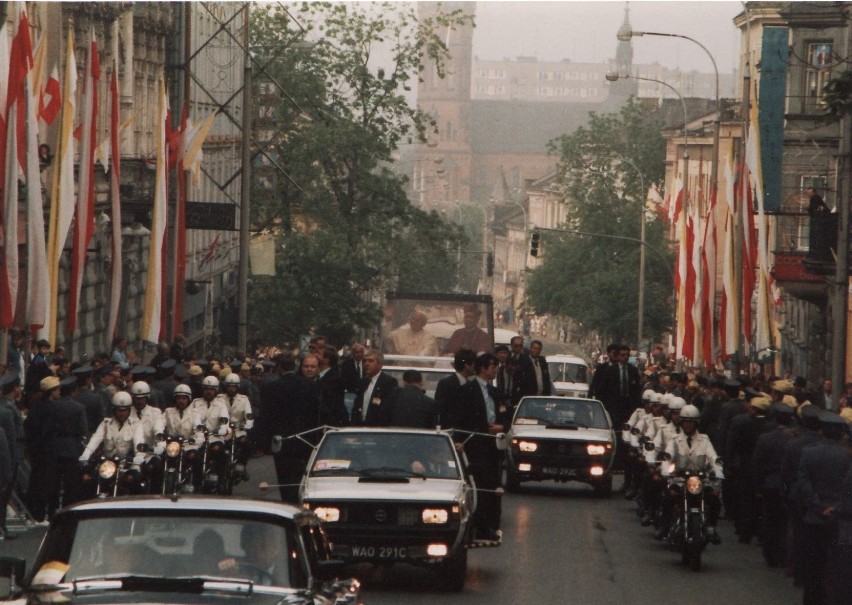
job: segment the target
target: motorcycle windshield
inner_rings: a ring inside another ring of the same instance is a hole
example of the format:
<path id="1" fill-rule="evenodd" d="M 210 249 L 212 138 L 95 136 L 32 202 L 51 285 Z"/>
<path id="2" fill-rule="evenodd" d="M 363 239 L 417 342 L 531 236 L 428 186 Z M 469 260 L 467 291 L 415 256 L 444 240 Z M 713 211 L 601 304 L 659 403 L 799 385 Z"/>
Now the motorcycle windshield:
<path id="1" fill-rule="evenodd" d="M 707 460 L 706 455 L 695 455 L 691 456 L 687 455 L 680 455 L 675 459 L 676 468 L 680 471 L 691 471 L 698 472 L 702 471 L 706 468 Z"/>

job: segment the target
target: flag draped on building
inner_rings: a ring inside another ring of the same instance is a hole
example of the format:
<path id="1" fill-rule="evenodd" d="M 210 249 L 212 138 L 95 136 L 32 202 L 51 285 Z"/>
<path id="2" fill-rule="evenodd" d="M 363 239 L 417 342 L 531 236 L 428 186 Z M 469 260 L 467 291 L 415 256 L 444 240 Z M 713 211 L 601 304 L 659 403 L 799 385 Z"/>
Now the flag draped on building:
<path id="1" fill-rule="evenodd" d="M 73 218 L 75 205 L 74 186 L 74 168 L 75 142 L 73 134 L 73 126 L 76 110 L 76 90 L 77 76 L 73 30 L 68 31 L 62 98 L 62 108 L 60 125 L 52 187 L 50 220 L 48 242 L 48 268 L 50 276 L 50 286 L 49 329 L 43 331 L 43 336 L 56 343 L 59 279 L 59 264 Z"/>
<path id="2" fill-rule="evenodd" d="M 166 136 L 168 103 L 165 90 L 165 82 L 161 75 L 156 134 L 155 185 L 147 277 L 142 325 L 140 337 L 144 341 L 157 342 L 161 336 L 163 315 L 163 248 L 165 237 L 167 214 L 167 143 Z"/>
<path id="3" fill-rule="evenodd" d="M 113 58 L 112 71 L 110 75 L 110 130 L 109 134 L 110 146 L 110 188 L 112 245 L 110 283 L 111 292 L 110 305 L 107 327 L 107 334 L 110 339 L 117 336 L 117 327 L 119 311 L 122 301 L 122 285 L 123 281 L 120 188 L 120 104 L 118 86 L 118 75 L 119 71 L 118 58 L 118 23 L 115 21 L 113 29 Z"/>
<path id="4" fill-rule="evenodd" d="M 719 329 L 720 346 L 723 359 L 726 359 L 738 351 L 740 343 L 740 310 L 738 288 L 736 277 L 735 226 L 737 212 L 736 201 L 734 193 L 734 172 L 730 158 L 725 167 L 725 222 L 723 238 L 723 245 L 722 290 Z"/>
<path id="5" fill-rule="evenodd" d="M 4 112 L 4 127 L 3 148 L 4 168 L 2 176 L 3 206 L 5 240 L 3 244 L 3 267 L 0 288 L 0 328 L 8 328 L 13 324 L 19 286 L 18 251 L 18 181 L 26 166 L 27 79 L 33 66 L 33 58 L 28 21 L 23 2 L 14 4 L 14 32 L 8 58 L 8 74 Z"/>
<path id="6" fill-rule="evenodd" d="M 88 52 L 84 93 L 82 131 L 80 156 L 79 183 L 75 219 L 68 310 L 66 325 L 66 333 L 73 334 L 77 326 L 77 318 L 88 249 L 94 230 L 94 156 L 96 145 L 96 134 L 98 114 L 98 82 L 100 78 L 100 71 L 97 39 L 92 27 Z"/>
<path id="7" fill-rule="evenodd" d="M 44 50 L 47 38 L 43 36 L 39 44 L 39 59 L 36 63 L 37 67 L 32 71 L 27 88 L 26 155 L 26 183 L 39 185 L 27 187 L 27 263 L 28 283 L 26 302 L 27 323 L 32 334 L 47 325 L 50 292 L 46 250 L 44 215 L 38 148 L 38 99 L 44 71 Z"/>

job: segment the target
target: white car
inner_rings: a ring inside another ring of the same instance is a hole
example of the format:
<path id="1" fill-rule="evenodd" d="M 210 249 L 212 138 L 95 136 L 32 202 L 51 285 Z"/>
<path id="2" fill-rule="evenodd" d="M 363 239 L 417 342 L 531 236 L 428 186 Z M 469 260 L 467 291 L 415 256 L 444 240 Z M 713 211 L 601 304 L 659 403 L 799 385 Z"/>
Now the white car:
<path id="1" fill-rule="evenodd" d="M 563 354 L 547 355 L 547 362 L 550 375 L 554 387 L 553 394 L 568 397 L 588 397 L 589 386 L 588 381 L 588 364 L 581 358 L 576 356 Z"/>
<path id="2" fill-rule="evenodd" d="M 348 562 L 370 562 L 376 564 L 408 563 L 434 567 L 450 590 L 462 590 L 465 581 L 467 562 L 467 548 L 472 545 L 472 518 L 476 508 L 476 487 L 447 432 L 393 428 L 343 428 L 328 431 L 312 455 L 300 488 L 300 501 L 321 519 L 332 543 L 334 555 Z"/>
<path id="3" fill-rule="evenodd" d="M 616 446 L 615 434 L 608 414 L 599 400 L 585 398 L 531 396 L 522 398 L 516 407 L 508 436 L 506 489 L 516 491 L 521 482 L 547 480 L 584 482 L 591 485 L 599 495 L 609 497 L 612 492 L 612 467 Z"/>

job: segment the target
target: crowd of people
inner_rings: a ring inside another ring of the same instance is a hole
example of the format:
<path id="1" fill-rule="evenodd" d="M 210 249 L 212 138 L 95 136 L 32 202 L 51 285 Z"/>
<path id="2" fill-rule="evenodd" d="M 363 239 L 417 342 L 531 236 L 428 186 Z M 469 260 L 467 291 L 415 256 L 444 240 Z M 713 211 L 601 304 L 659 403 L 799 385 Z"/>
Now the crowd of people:
<path id="1" fill-rule="evenodd" d="M 810 391 L 803 379 L 788 380 L 779 377 L 700 375 L 648 368 L 642 375 L 627 363 L 628 346 L 613 345 L 608 348 L 608 360 L 598 365 L 591 387 L 592 395 L 602 400 L 612 416 L 616 427 L 622 427 L 621 450 L 627 454 L 621 461 L 625 474 L 625 498 L 636 499 L 642 525 L 655 527 L 654 538 L 665 540 L 672 523 L 672 492 L 661 459 L 700 467 L 711 479 L 705 497 L 709 540 L 721 543 L 715 524 L 722 514 L 732 521 L 739 543 L 759 542 L 767 565 L 782 568 L 803 591 L 804 604 L 849 604 L 852 600 L 852 583 L 848 571 L 852 566 L 852 408 L 844 406 L 838 411 L 826 410 L 825 385 Z"/>

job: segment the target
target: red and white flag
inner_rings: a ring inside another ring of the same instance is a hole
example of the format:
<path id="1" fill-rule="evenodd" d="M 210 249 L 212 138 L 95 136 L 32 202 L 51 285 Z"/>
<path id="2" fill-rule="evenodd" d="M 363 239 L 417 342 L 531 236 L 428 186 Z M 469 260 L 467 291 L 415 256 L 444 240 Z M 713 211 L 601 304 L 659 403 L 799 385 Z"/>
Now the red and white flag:
<path id="1" fill-rule="evenodd" d="M 3 157 L 4 165 L 2 180 L 5 241 L 3 243 L 3 264 L 0 276 L 0 328 L 8 328 L 14 323 L 19 285 L 18 252 L 18 186 L 19 176 L 23 176 L 26 163 L 27 80 L 33 65 L 33 58 L 29 27 L 24 2 L 14 2 L 14 33 L 9 53 L 6 103 L 4 107 L 5 125 Z"/>
<path id="2" fill-rule="evenodd" d="M 722 294 L 719 333 L 721 350 L 724 360 L 739 350 L 740 338 L 740 311 L 739 298 L 735 269 L 735 227 L 734 222 L 737 215 L 734 192 L 734 177 L 732 164 L 729 160 L 724 167 L 725 184 L 726 212 L 723 240 L 722 269 Z"/>
<path id="3" fill-rule="evenodd" d="M 166 96 L 164 77 L 161 75 L 156 135 L 155 187 L 154 194 L 146 289 L 140 339 L 149 342 L 158 342 L 162 334 L 164 277 L 163 264 L 163 247 L 165 238 L 167 215 L 167 168 L 168 162 L 167 153 L 167 128 L 168 100 Z"/>
<path id="4" fill-rule="evenodd" d="M 701 309 L 702 323 L 701 321 L 702 337 L 701 346 L 704 364 L 708 367 L 712 367 L 714 362 L 713 343 L 715 331 L 714 316 L 716 292 L 717 259 L 716 208 L 717 196 L 715 188 L 711 193 L 710 204 L 705 217 L 704 225 L 702 254 Z"/>
<path id="5" fill-rule="evenodd" d="M 112 244 L 111 265 L 111 286 L 110 307 L 106 333 L 113 339 L 117 334 L 118 315 L 122 300 L 122 280 L 123 282 L 120 187 L 120 104 L 118 86 L 118 73 L 119 69 L 118 58 L 118 23 L 115 21 L 113 28 L 113 62 L 110 79 L 110 184 Z"/>
<path id="6" fill-rule="evenodd" d="M 99 110 L 98 103 L 98 85 L 100 74 L 98 46 L 94 29 L 92 27 L 88 52 L 83 103 L 83 115 L 80 157 L 80 175 L 74 226 L 74 235 L 71 268 L 71 281 L 69 287 L 69 300 L 66 330 L 70 335 L 76 330 L 79 302 L 87 257 L 87 250 L 94 231 L 94 154 L 96 146 L 97 123 Z"/>

